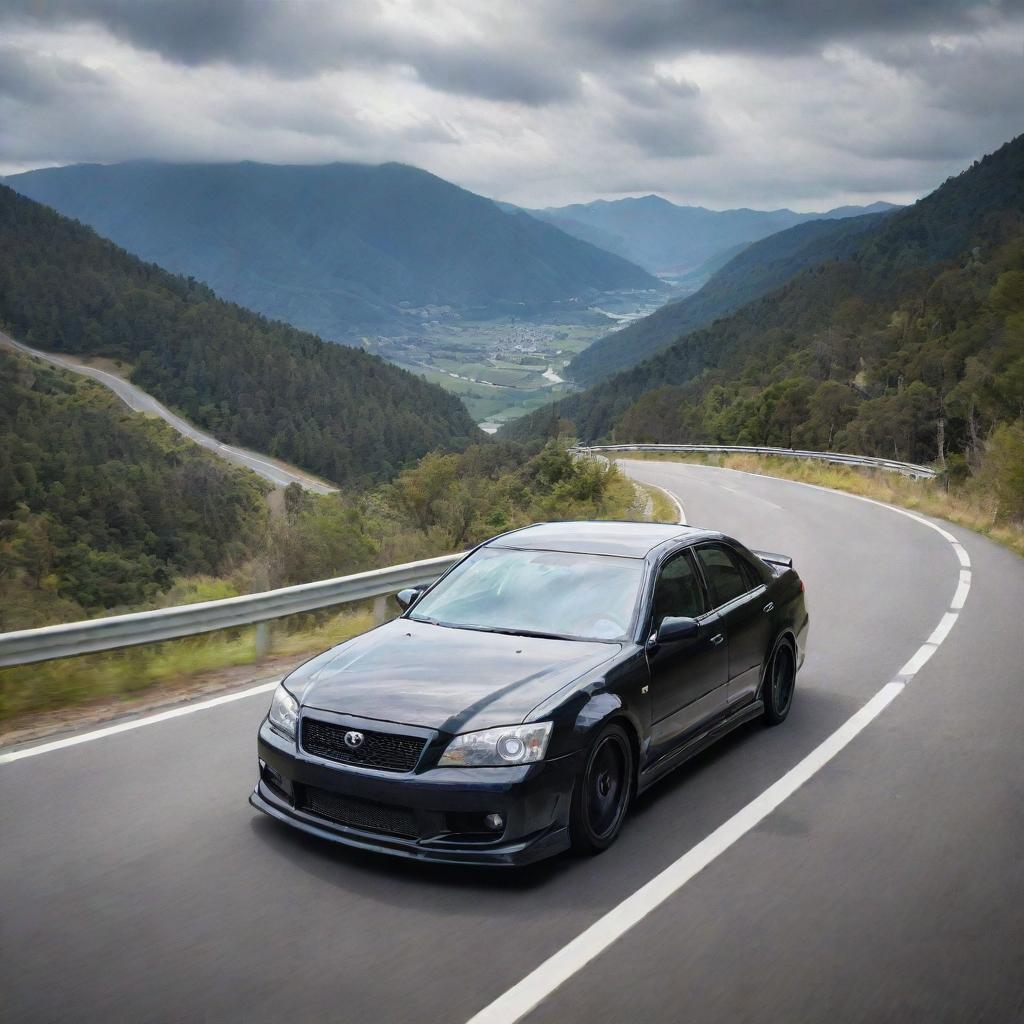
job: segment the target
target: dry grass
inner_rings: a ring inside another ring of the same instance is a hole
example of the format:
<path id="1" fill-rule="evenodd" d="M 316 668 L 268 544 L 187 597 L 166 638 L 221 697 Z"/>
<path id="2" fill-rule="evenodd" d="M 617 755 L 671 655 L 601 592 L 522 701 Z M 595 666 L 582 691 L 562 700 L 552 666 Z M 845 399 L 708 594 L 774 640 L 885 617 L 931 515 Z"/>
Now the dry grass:
<path id="1" fill-rule="evenodd" d="M 961 525 L 990 538 L 1024 557 L 1024 524 L 997 520 L 992 502 L 985 495 L 969 489 L 947 490 L 939 481 L 914 479 L 883 470 L 869 470 L 804 460 L 743 454 L 701 455 L 646 453 L 631 453 L 629 457 L 652 461 L 680 461 L 711 465 L 763 475 L 799 481 L 867 497 Z"/>
<path id="2" fill-rule="evenodd" d="M 679 519 L 679 513 L 677 507 L 660 488 L 649 485 L 641 485 L 643 489 L 650 498 L 652 505 L 651 519 L 655 522 L 676 524 Z"/>

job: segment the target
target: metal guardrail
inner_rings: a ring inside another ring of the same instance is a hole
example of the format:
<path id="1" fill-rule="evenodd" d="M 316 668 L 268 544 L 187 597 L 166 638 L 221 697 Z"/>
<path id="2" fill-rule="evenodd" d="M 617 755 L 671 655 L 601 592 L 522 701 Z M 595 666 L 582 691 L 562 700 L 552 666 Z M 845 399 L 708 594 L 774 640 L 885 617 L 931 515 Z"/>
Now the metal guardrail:
<path id="1" fill-rule="evenodd" d="M 738 453 L 790 457 L 822 461 L 831 463 L 881 469 L 917 478 L 930 479 L 936 477 L 936 471 L 926 466 L 893 460 L 830 452 L 821 452 L 758 446 L 727 446 L 672 444 L 625 444 L 621 445 L 579 446 L 576 450 L 581 452 L 604 453 L 624 452 L 709 453 Z"/>
<path id="2" fill-rule="evenodd" d="M 373 570 L 367 572 L 249 595 L 0 634 L 0 667 L 19 665 L 191 636 L 223 629 L 254 624 L 294 614 L 351 602 L 384 597 L 407 587 L 432 582 L 464 556 L 460 553 Z"/>
<path id="3" fill-rule="evenodd" d="M 245 626 L 341 604 L 384 597 L 407 587 L 431 582 L 464 556 L 460 553 L 250 595 L 0 634 L 0 667 L 20 665 L 186 637 L 229 628 Z M 628 444 L 601 446 L 580 446 L 574 450 L 581 454 L 628 452 L 744 453 L 814 459 L 828 462 L 884 469 L 915 477 L 932 478 L 937 474 L 930 468 L 909 463 L 853 455 L 750 446 Z"/>

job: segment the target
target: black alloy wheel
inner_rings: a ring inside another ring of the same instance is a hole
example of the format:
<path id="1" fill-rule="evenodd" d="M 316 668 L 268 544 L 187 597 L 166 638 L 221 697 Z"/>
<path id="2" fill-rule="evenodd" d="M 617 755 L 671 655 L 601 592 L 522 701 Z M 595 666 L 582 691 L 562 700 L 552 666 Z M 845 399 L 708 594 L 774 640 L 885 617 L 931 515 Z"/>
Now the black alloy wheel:
<path id="1" fill-rule="evenodd" d="M 608 848 L 619 834 L 627 811 L 634 787 L 634 755 L 628 736 L 622 726 L 612 723 L 602 730 L 590 748 L 585 766 L 573 794 L 571 830 L 573 848 L 580 853 L 595 854 Z"/>
<path id="2" fill-rule="evenodd" d="M 769 725 L 776 725 L 785 720 L 791 708 L 795 687 L 796 670 L 793 651 L 790 645 L 784 642 L 777 649 L 770 666 L 764 686 L 765 719 Z"/>

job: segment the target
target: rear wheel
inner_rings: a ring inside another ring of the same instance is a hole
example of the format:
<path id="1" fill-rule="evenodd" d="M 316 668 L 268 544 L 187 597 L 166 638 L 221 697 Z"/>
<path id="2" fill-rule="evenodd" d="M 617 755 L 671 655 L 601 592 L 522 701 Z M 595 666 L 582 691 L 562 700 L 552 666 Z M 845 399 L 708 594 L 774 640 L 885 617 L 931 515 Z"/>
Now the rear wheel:
<path id="1" fill-rule="evenodd" d="M 792 647 L 784 641 L 777 649 L 774 655 L 765 680 L 764 687 L 765 720 L 770 725 L 780 724 L 788 715 L 792 703 L 795 687 L 796 668 Z"/>
<path id="2" fill-rule="evenodd" d="M 628 736 L 622 726 L 612 723 L 603 728 L 590 747 L 585 765 L 573 793 L 571 817 L 571 836 L 573 849 L 579 853 L 592 855 L 607 849 L 618 836 L 628 808 L 633 789 L 634 763 L 633 751 Z"/>

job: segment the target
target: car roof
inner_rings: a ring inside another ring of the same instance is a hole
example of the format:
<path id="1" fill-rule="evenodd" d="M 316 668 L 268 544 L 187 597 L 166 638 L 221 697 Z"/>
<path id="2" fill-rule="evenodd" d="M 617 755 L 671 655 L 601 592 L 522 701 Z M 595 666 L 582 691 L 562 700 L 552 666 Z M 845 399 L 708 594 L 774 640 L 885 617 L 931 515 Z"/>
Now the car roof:
<path id="1" fill-rule="evenodd" d="M 548 550 L 644 558 L 654 549 L 669 541 L 703 535 L 708 532 L 691 527 L 647 522 L 590 521 L 575 521 L 537 524 L 502 535 L 488 542 L 490 547 Z"/>

